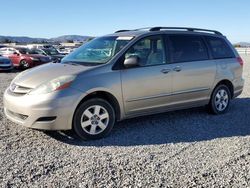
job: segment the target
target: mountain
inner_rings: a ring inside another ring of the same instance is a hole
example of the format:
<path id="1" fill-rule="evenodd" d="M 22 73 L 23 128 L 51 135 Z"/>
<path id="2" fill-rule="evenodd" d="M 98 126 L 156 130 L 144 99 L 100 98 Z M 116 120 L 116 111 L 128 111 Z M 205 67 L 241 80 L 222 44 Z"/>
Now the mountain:
<path id="1" fill-rule="evenodd" d="M 233 45 L 235 45 L 243 47 L 250 47 L 250 43 L 248 42 L 240 42 L 235 44 Z"/>
<path id="2" fill-rule="evenodd" d="M 68 42 L 83 42 L 93 37 L 88 36 L 74 35 L 65 35 L 63 36 L 62 36 L 54 38 L 48 38 L 50 39 L 44 38 L 34 38 L 22 36 L 18 37 L 16 36 L 0 36 L 0 42 L 5 43 L 13 42 L 20 43 L 37 43 L 48 42 L 46 43 L 53 42 L 57 43 Z"/>
<path id="3" fill-rule="evenodd" d="M 11 42 L 26 43 L 38 43 L 43 41 L 47 41 L 49 39 L 42 38 L 38 38 L 24 37 L 20 36 L 22 37 L 8 36 L 0 36 L 0 42 L 8 42 L 6 43 Z"/>
<path id="4" fill-rule="evenodd" d="M 63 36 L 58 37 L 54 38 L 52 38 L 49 40 L 56 42 L 61 42 L 74 41 L 83 42 L 89 39 L 90 38 L 91 38 L 90 36 L 86 36 L 74 35 L 65 35 Z"/>

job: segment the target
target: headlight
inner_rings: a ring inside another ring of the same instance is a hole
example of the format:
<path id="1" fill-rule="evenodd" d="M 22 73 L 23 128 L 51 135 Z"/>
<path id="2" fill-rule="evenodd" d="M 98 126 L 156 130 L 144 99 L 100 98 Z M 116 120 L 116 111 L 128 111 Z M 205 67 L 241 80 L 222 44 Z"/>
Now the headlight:
<path id="1" fill-rule="evenodd" d="M 29 58 L 33 61 L 40 61 L 38 58 L 31 57 Z"/>
<path id="2" fill-rule="evenodd" d="M 52 80 L 46 83 L 40 85 L 36 88 L 30 91 L 28 94 L 32 95 L 39 94 L 44 94 L 59 90 L 62 90 L 69 87 L 72 82 L 75 78 L 77 76 L 73 75 L 65 75 L 67 76 L 62 76 Z"/>

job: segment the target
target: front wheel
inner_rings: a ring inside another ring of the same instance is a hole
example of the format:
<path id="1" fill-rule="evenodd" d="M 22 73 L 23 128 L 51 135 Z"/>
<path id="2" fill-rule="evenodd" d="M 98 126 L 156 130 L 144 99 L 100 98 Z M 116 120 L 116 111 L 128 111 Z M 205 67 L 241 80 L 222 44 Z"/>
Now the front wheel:
<path id="1" fill-rule="evenodd" d="M 77 109 L 74 116 L 73 123 L 73 128 L 76 133 L 80 138 L 84 140 L 97 139 L 101 138 L 107 135 L 112 129 L 114 125 L 115 121 L 115 113 L 113 107 L 105 100 L 98 98 L 93 98 L 81 104 Z"/>
<path id="2" fill-rule="evenodd" d="M 29 63 L 25 60 L 21 60 L 20 63 L 20 68 L 22 69 L 26 69 L 30 67 Z"/>
<path id="3" fill-rule="evenodd" d="M 210 102 L 208 106 L 209 107 L 209 111 L 214 114 L 222 114 L 228 111 L 229 106 L 231 101 L 231 96 L 229 88 L 225 85 L 218 85 L 214 90 L 211 97 Z"/>

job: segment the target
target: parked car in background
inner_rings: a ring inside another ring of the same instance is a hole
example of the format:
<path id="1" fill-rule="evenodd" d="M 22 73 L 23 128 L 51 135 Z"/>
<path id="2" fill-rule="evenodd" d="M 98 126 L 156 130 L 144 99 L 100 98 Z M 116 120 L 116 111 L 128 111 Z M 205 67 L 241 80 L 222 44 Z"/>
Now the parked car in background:
<path id="1" fill-rule="evenodd" d="M 65 55 L 58 52 L 59 51 L 54 48 L 42 48 L 41 50 L 51 57 L 53 62 L 60 62 L 63 57 L 64 59 Z"/>
<path id="2" fill-rule="evenodd" d="M 244 80 L 242 76 L 244 62 L 229 41 L 220 32 L 211 30 L 192 28 L 155 27 L 153 28 L 122 31 L 118 31 L 112 34 L 96 38 L 85 44 L 64 58 L 60 64 L 47 64 L 19 74 L 11 83 L 10 87 L 4 92 L 4 112 L 9 119 L 24 126 L 37 129 L 60 130 L 72 129 L 83 139 L 98 139 L 108 134 L 112 129 L 116 121 L 134 117 L 168 111 L 177 110 L 201 106 L 206 106 L 212 114 L 222 114 L 227 112 L 231 101 L 243 92 Z"/>
<path id="3" fill-rule="evenodd" d="M 11 71 L 13 69 L 13 65 L 10 59 L 6 57 L 4 57 L 0 55 L 0 71 Z"/>
<path id="4" fill-rule="evenodd" d="M 39 54 L 44 55 L 50 57 L 52 62 L 57 63 L 55 62 L 60 62 L 63 57 L 64 57 L 66 56 L 61 54 L 54 48 L 31 48 L 30 51 L 34 54 Z"/>
<path id="5" fill-rule="evenodd" d="M 50 62 L 53 60 L 48 56 L 40 54 L 27 48 L 21 47 L 13 47 L 9 48 L 5 47 L 7 48 L 1 48 L 0 50 L 0 54 L 9 58 L 10 58 L 14 66 L 22 69 L 26 69 L 32 67 Z"/>
<path id="6" fill-rule="evenodd" d="M 66 55 L 72 52 L 74 50 L 71 48 L 67 48 L 69 47 L 60 46 L 62 47 L 58 47 L 59 54 L 60 53 Z"/>
<path id="7" fill-rule="evenodd" d="M 1 45 L 0 43 L 0 48 L 2 48 L 7 47 L 5 45 Z"/>

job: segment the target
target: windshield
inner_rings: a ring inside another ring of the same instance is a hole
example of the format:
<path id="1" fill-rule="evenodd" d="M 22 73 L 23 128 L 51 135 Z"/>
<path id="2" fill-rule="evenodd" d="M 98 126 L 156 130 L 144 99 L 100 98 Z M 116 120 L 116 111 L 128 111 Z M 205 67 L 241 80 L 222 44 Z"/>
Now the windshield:
<path id="1" fill-rule="evenodd" d="M 36 54 L 45 55 L 47 54 L 42 51 L 43 50 L 35 49 L 29 49 L 31 50 L 27 51 L 27 54 Z"/>
<path id="2" fill-rule="evenodd" d="M 111 36 L 107 37 L 103 37 L 97 38 L 83 45 L 70 54 L 64 58 L 63 57 L 62 63 L 69 63 L 86 64 L 102 64 L 106 63 L 124 47 L 132 38 L 133 37 L 126 37 Z"/>
<path id="3" fill-rule="evenodd" d="M 15 48 L 22 54 L 28 54 L 28 52 L 31 51 L 27 48 Z"/>
<path id="4" fill-rule="evenodd" d="M 59 53 L 56 49 L 52 48 L 48 48 L 46 49 L 42 49 L 49 55 L 59 55 Z"/>
<path id="5" fill-rule="evenodd" d="M 22 54 L 34 54 L 45 55 L 47 54 L 42 51 L 43 50 L 35 49 L 21 48 L 15 48 Z"/>

